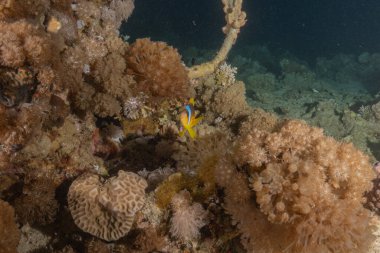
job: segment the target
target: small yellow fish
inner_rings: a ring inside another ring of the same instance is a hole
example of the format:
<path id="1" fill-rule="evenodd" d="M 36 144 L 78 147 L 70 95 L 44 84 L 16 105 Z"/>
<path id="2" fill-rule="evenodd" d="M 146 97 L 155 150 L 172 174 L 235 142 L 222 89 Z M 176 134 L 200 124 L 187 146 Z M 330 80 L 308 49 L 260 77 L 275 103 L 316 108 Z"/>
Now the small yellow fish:
<path id="1" fill-rule="evenodd" d="M 184 129 L 182 129 L 179 133 L 180 137 L 184 136 L 185 132 L 186 131 L 187 131 L 192 139 L 196 138 L 196 133 L 193 128 L 195 126 L 204 118 L 200 117 L 196 118 L 195 114 L 194 105 L 194 98 L 189 99 L 189 104 L 185 106 L 185 111 L 182 112 L 180 116 L 180 121 Z"/>

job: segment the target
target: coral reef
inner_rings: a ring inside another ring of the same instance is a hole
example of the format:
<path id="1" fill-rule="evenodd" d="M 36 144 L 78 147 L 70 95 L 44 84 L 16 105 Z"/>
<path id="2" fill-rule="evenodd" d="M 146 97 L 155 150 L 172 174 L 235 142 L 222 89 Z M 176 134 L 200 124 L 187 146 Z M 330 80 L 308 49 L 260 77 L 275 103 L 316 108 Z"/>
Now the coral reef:
<path id="1" fill-rule="evenodd" d="M 371 230 L 375 228 L 371 211 L 364 208 L 363 194 L 367 191 L 365 206 L 378 213 L 378 178 L 371 191 L 373 175 L 370 158 L 359 151 L 349 141 L 366 151 L 368 141 L 378 142 L 378 100 L 348 106 L 344 96 L 326 91 L 323 77 L 333 75 L 336 82 L 348 81 L 346 73 L 352 71 L 356 79 L 370 81 L 376 78 L 378 55 L 366 53 L 357 58 L 341 56 L 331 60 L 319 59 L 315 73 L 303 62 L 282 57 L 277 64 L 266 47 L 249 51 L 262 57 L 263 61 L 239 57 L 230 61 L 236 67 L 248 66 L 249 71 L 241 73 L 252 86 L 236 80 L 237 69 L 223 62 L 247 19 L 240 0 L 222 0 L 226 23 L 224 30 L 226 37 L 222 47 L 211 62 L 187 68 L 177 50 L 163 42 L 140 39 L 131 44 L 122 39 L 118 30 L 122 22 L 128 19 L 134 8 L 134 0 L 21 1 L 6 0 L 0 6 L 0 252 L 156 252 L 293 252 L 324 253 L 367 252 L 374 240 Z M 180 137 L 180 116 L 190 97 L 194 98 L 194 113 L 204 118 L 197 126 L 197 138 Z M 303 117 L 316 125 L 335 124 L 335 128 L 326 132 L 343 141 L 325 136 L 322 129 L 309 126 L 303 121 L 282 119 L 248 104 L 245 95 L 250 103 L 277 112 L 285 117 Z M 276 65 L 278 74 L 267 72 Z M 278 89 L 291 84 L 297 89 Z M 303 108 L 303 113 L 293 110 L 295 106 Z M 335 69 L 337 63 L 344 65 L 344 69 Z M 284 95 L 288 97 L 287 105 L 283 100 Z"/>

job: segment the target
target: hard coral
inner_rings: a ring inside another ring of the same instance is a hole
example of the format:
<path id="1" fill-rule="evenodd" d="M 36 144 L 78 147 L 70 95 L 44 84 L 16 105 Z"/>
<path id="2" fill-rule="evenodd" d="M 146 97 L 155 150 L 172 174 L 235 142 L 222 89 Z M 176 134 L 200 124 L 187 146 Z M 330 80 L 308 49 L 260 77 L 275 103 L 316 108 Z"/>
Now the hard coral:
<path id="1" fill-rule="evenodd" d="M 76 179 L 70 187 L 68 194 L 68 203 L 70 211 L 77 226 L 86 232 L 105 240 L 109 241 L 113 241 L 118 239 L 125 235 L 130 229 L 134 219 L 135 213 L 141 209 L 145 201 L 145 189 L 147 185 L 146 181 L 138 175 L 131 172 L 119 171 L 117 177 L 113 177 L 104 182 L 100 181 L 99 176 L 92 174 L 85 174 Z"/>
<path id="2" fill-rule="evenodd" d="M 180 55 L 178 54 L 177 50 L 163 42 L 152 42 L 147 38 L 136 40 L 129 49 L 126 57 L 128 72 L 135 76 L 137 83 L 136 90 L 145 92 L 148 95 L 159 98 L 182 98 L 188 96 L 189 88 L 189 83 L 186 67 L 182 64 Z"/>

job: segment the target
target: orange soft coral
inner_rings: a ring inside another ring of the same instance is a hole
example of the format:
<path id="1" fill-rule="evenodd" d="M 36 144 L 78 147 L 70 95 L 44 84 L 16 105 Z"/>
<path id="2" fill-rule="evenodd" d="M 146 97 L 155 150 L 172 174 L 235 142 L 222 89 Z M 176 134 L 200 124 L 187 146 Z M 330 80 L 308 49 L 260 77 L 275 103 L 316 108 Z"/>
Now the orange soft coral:
<path id="1" fill-rule="evenodd" d="M 186 67 L 182 64 L 180 55 L 178 54 L 177 50 L 163 42 L 153 42 L 146 38 L 144 39 L 138 39 L 135 43 L 131 45 L 126 57 L 128 70 L 135 78 L 137 82 L 136 90 L 145 92 L 145 93 L 157 98 L 166 98 L 170 97 L 177 98 L 185 97 L 188 95 L 189 87 L 189 83 Z"/>

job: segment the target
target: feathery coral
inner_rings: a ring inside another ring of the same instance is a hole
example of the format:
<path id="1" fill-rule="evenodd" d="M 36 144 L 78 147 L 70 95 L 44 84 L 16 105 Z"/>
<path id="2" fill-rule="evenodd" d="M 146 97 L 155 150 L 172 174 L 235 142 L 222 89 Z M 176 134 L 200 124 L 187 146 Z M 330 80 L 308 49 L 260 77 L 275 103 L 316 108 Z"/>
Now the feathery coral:
<path id="1" fill-rule="evenodd" d="M 188 191 L 184 190 L 174 196 L 171 203 L 173 210 L 173 216 L 171 219 L 171 223 L 170 232 L 174 237 L 179 238 L 183 240 L 189 240 L 194 239 L 200 236 L 199 229 L 206 224 L 205 218 L 206 220 L 207 213 L 199 203 L 195 203 L 191 205 L 191 196 Z"/>
<path id="2" fill-rule="evenodd" d="M 182 98 L 188 96 L 189 88 L 189 82 L 186 69 L 181 62 L 181 58 L 177 51 L 177 50 L 163 42 L 153 42 L 146 38 L 136 40 L 128 50 L 126 58 L 128 71 L 134 76 L 137 82 L 136 91 L 142 91 L 148 95 L 163 98 Z"/>

